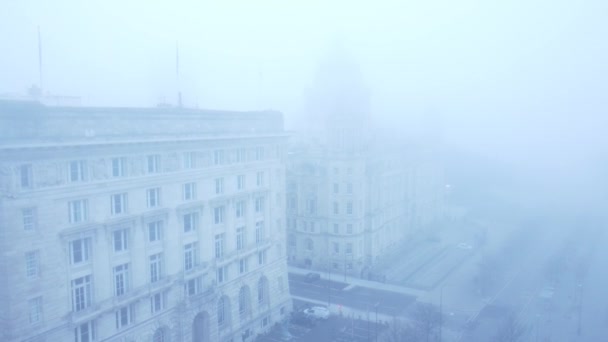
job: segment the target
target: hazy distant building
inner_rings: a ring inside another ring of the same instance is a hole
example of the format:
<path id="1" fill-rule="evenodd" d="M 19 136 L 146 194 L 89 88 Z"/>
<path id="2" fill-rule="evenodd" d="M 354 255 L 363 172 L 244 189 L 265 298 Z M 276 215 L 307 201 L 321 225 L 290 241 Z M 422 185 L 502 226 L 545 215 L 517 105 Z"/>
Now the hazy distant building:
<path id="1" fill-rule="evenodd" d="M 289 313 L 291 306 L 287 277 L 285 247 L 285 137 L 282 114 L 275 112 L 228 112 L 162 108 L 154 109 L 124 108 L 61 108 L 21 102 L 0 102 L 0 273 L 0 341 L 249 341 Z"/>
<path id="2" fill-rule="evenodd" d="M 289 254 L 290 264 L 360 276 L 365 276 L 384 253 L 436 218 L 441 207 L 441 195 L 435 186 L 438 180 L 439 170 L 426 170 L 418 157 L 400 143 L 381 137 L 374 137 L 370 114 L 369 93 L 364 86 L 357 65 L 339 46 L 321 65 L 314 84 L 308 94 L 308 113 L 310 117 L 300 136 L 293 143 L 288 159 L 287 188 L 287 219 Z"/>

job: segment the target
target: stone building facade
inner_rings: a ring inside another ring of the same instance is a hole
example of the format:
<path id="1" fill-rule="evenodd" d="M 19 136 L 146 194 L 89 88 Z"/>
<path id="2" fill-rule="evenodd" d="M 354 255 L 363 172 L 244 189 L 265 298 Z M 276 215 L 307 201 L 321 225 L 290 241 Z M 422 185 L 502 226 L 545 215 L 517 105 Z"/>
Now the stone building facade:
<path id="1" fill-rule="evenodd" d="M 357 63 L 342 46 L 336 46 L 327 59 L 321 62 L 313 85 L 307 94 L 307 118 L 305 127 L 292 141 L 288 158 L 287 185 L 287 220 L 289 261 L 293 265 L 358 276 L 367 277 L 374 265 L 385 252 L 395 247 L 441 216 L 442 198 L 442 173 L 440 168 L 420 157 L 420 152 L 408 147 L 402 139 L 387 138 L 374 129 L 371 118 L 370 96 Z"/>
<path id="2" fill-rule="evenodd" d="M 20 102 L 0 102 L 0 272 L 0 341 L 152 341 L 249 341 L 285 317 L 291 310 L 285 248 L 285 136 L 282 115 L 276 112 L 228 112 L 162 108 L 60 108 Z"/>

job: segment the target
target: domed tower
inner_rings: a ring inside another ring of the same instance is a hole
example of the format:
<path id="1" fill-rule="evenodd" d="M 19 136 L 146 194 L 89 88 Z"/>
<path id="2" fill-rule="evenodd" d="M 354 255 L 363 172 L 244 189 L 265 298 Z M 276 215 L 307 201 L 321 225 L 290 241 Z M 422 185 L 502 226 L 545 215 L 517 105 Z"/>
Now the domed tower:
<path id="1" fill-rule="evenodd" d="M 366 146 L 370 135 L 370 93 L 364 82 L 363 77 L 358 64 L 355 59 L 342 44 L 335 44 L 326 58 L 320 62 L 312 86 L 307 95 L 307 127 L 310 134 L 322 144 L 333 150 L 343 150 L 347 151 L 358 150 Z"/>

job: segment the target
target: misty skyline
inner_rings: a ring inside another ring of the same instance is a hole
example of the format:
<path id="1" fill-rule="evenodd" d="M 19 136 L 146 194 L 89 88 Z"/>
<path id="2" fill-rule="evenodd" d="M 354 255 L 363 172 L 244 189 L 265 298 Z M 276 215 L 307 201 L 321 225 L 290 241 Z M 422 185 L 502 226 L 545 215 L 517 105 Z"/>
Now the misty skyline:
<path id="1" fill-rule="evenodd" d="M 81 96 L 85 105 L 118 106 L 154 106 L 161 101 L 176 104 L 175 45 L 180 42 L 180 86 L 185 107 L 245 110 L 270 108 L 285 112 L 287 128 L 295 129 L 305 119 L 305 90 L 312 86 L 317 68 L 336 40 L 343 41 L 358 62 L 370 92 L 372 117 L 380 125 L 415 135 L 439 127 L 445 141 L 509 163 L 536 165 L 544 171 L 587 163 L 605 154 L 606 92 L 608 49 L 604 41 L 608 28 L 604 20 L 608 5 L 600 1 L 512 1 L 494 4 L 481 1 L 381 2 L 301 2 L 288 4 L 277 1 L 243 2 L 122 2 L 102 1 L 87 4 L 64 0 L 51 2 L 31 1 L 3 4 L 0 12 L 3 53 L 0 57 L 0 93 L 19 94 L 38 81 L 37 27 L 42 28 L 43 86 L 50 94 Z"/>

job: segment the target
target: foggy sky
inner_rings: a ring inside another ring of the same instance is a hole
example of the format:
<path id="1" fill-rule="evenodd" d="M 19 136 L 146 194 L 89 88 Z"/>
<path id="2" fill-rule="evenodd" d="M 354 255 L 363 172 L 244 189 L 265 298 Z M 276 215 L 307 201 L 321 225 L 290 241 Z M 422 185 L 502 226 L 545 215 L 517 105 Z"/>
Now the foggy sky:
<path id="1" fill-rule="evenodd" d="M 186 106 L 225 109 L 277 109 L 284 112 L 290 129 L 305 119 L 304 91 L 311 85 L 317 65 L 335 39 L 344 41 L 359 62 L 372 97 L 372 115 L 379 125 L 414 134 L 426 131 L 439 131 L 446 142 L 559 178 L 575 171 L 579 180 L 585 172 L 598 172 L 606 159 L 608 48 L 608 1 L 519 0 L 501 1 L 468 0 L 392 1 L 117 1 L 26 1 L 3 0 L 0 5 L 0 93 L 23 93 L 29 85 L 38 83 L 37 25 L 42 31 L 44 89 L 52 94 L 82 96 L 85 105 L 134 106 L 153 106 L 161 101 L 176 103 L 175 46 L 179 40 L 180 60 L 180 86 Z"/>

